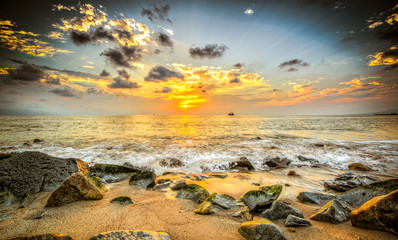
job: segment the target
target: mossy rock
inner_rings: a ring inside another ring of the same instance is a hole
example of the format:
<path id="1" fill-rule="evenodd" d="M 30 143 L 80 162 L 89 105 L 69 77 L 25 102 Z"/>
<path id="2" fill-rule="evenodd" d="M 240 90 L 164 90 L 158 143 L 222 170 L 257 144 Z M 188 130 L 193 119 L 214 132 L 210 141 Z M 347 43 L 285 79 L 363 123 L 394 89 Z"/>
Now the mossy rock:
<path id="1" fill-rule="evenodd" d="M 332 200 L 326 204 L 319 210 L 310 217 L 311 220 L 315 220 L 318 221 L 331 223 L 336 224 L 344 222 L 349 220 L 350 218 L 350 214 L 351 210 L 343 205 L 342 203 L 337 200 Z"/>
<path id="2" fill-rule="evenodd" d="M 140 172 L 136 172 L 131 175 L 129 183 L 131 185 L 136 185 L 140 187 L 141 188 L 150 188 L 154 186 L 156 177 L 155 173 L 154 173 L 150 171 L 138 171 Z"/>
<path id="3" fill-rule="evenodd" d="M 130 173 L 138 171 L 135 169 L 123 166 L 111 164 L 95 164 L 94 166 L 90 167 L 90 174 L 93 175 L 101 177 L 104 175 L 111 174 Z"/>
<path id="4" fill-rule="evenodd" d="M 274 200 L 275 201 L 278 198 L 282 191 L 283 187 L 280 185 L 274 185 L 270 186 L 260 187 L 259 190 L 252 190 L 244 194 L 241 198 L 241 199 L 248 207 L 251 213 L 252 212 L 260 212 L 264 209 L 270 206 Z"/>
<path id="5" fill-rule="evenodd" d="M 96 176 L 93 176 L 89 178 L 89 181 L 103 193 L 107 192 L 108 190 L 106 186 L 101 182 L 100 178 Z"/>
<path id="6" fill-rule="evenodd" d="M 120 196 L 122 197 L 118 197 L 111 200 L 110 203 L 117 203 L 121 205 L 126 205 L 135 203 L 130 199 L 132 198 L 125 196 Z"/>
<path id="7" fill-rule="evenodd" d="M 210 197 L 215 194 L 213 194 L 209 196 L 209 198 L 202 202 L 194 211 L 194 213 L 205 215 L 212 214 L 216 212 L 214 207 L 211 201 Z"/>
<path id="8" fill-rule="evenodd" d="M 271 221 L 267 219 L 256 217 L 251 221 L 250 221 L 242 223 L 238 231 L 246 240 L 286 240 L 290 239 L 278 226 Z"/>
<path id="9" fill-rule="evenodd" d="M 210 195 L 208 191 L 204 188 L 196 184 L 188 184 L 181 188 L 181 189 L 176 196 L 176 198 L 186 199 L 190 199 L 196 202 L 200 203 L 207 199 Z"/>

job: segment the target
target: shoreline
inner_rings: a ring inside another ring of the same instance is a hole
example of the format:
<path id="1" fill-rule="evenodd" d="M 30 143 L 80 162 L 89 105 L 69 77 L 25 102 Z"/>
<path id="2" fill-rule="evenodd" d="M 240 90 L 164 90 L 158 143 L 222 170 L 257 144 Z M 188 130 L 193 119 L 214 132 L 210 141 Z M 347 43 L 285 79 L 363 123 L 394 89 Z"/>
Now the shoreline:
<path id="1" fill-rule="evenodd" d="M 18 208 L 17 202 L 10 206 L 0 206 L 0 215 L 12 214 L 11 218 L 0 221 L 0 239 L 47 233 L 57 233 L 70 236 L 75 239 L 88 239 L 96 234 L 109 231 L 126 230 L 142 230 L 162 232 L 167 232 L 172 239 L 245 239 L 236 231 L 245 220 L 231 216 L 233 212 L 221 210 L 211 215 L 201 215 L 193 213 L 198 204 L 190 200 L 174 198 L 178 191 L 162 190 L 144 190 L 129 184 L 127 179 L 118 182 L 107 184 L 109 191 L 105 193 L 103 200 L 73 202 L 60 207 L 48 208 L 44 207 L 51 192 L 41 192 L 36 194 L 36 199 L 26 208 Z M 324 191 L 323 180 L 333 180 L 338 174 L 348 172 L 327 167 L 313 168 L 300 168 L 288 167 L 268 171 L 240 173 L 232 172 L 221 173 L 229 176 L 224 178 L 212 177 L 197 181 L 194 176 L 199 175 L 210 176 L 217 173 L 190 174 L 191 179 L 183 178 L 186 174 L 157 176 L 156 180 L 171 178 L 185 179 L 188 184 L 194 183 L 206 188 L 211 193 L 227 194 L 238 200 L 246 191 L 258 189 L 258 185 L 262 186 L 276 184 L 280 184 L 284 187 L 278 200 L 290 202 L 291 206 L 301 210 L 306 218 L 316 212 L 322 205 L 307 204 L 299 202 L 296 197 L 299 192 L 306 191 Z M 398 237 L 387 232 L 352 227 L 350 221 L 339 224 L 333 224 L 315 221 L 311 221 L 312 227 L 296 227 L 294 232 L 289 232 L 288 228 L 284 226 L 284 219 L 272 221 L 284 232 L 293 239 L 360 239 L 394 239 Z M 398 178 L 398 172 L 383 173 L 371 172 L 354 172 L 362 174 L 377 176 L 382 180 L 393 178 Z M 111 204 L 110 200 L 120 196 L 129 196 L 135 203 L 126 205 Z M 290 170 L 296 171 L 297 175 L 292 177 L 285 174 Z M 45 211 L 41 219 L 33 219 L 31 218 Z"/>

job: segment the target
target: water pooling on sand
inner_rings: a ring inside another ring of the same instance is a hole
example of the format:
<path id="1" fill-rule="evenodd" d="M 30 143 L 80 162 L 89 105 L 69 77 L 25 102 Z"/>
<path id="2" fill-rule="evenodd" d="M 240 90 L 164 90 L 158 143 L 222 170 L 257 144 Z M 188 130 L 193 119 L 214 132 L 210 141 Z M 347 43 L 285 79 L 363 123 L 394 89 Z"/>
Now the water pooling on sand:
<path id="1" fill-rule="evenodd" d="M 300 116 L 278 117 L 251 116 L 168 116 L 144 115 L 146 116 L 0 116 L 0 152 L 35 150 L 59 157 L 77 157 L 89 163 L 109 163 L 122 164 L 127 162 L 137 166 L 149 166 L 158 173 L 173 170 L 159 165 L 159 160 L 169 157 L 177 158 L 185 164 L 178 169 L 189 172 L 216 171 L 225 171 L 225 159 L 240 157 L 247 157 L 258 170 L 267 169 L 262 163 L 265 158 L 284 157 L 291 159 L 293 165 L 308 165 L 312 163 L 300 161 L 298 156 L 315 159 L 322 164 L 326 164 L 334 168 L 343 169 L 351 162 L 363 162 L 378 170 L 389 169 L 396 169 L 398 165 L 398 117 L 394 116 Z M 36 144 L 31 147 L 22 146 L 24 142 L 31 141 L 36 138 L 45 140 L 44 144 Z"/>

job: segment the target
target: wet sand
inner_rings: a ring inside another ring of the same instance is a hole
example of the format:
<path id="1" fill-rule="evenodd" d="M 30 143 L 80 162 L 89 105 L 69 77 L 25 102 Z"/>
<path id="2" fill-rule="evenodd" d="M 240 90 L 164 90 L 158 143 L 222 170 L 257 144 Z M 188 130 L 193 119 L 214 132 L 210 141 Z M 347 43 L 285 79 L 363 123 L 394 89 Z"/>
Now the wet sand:
<path id="1" fill-rule="evenodd" d="M 128 184 L 128 179 L 120 182 L 106 185 L 110 190 L 104 194 L 104 199 L 97 201 L 82 201 L 55 208 L 44 208 L 48 197 L 52 193 L 39 193 L 31 205 L 23 209 L 17 209 L 18 204 L 0 207 L 0 216 L 11 214 L 12 218 L 0 221 L 0 239 L 44 233 L 58 233 L 70 236 L 78 240 L 88 239 L 92 236 L 103 232 L 121 230 L 142 230 L 167 232 L 172 239 L 232 239 L 244 239 L 237 231 L 243 220 L 232 216 L 233 211 L 218 210 L 216 214 L 208 215 L 199 215 L 192 212 L 199 205 L 190 200 L 173 198 L 178 191 L 147 191 Z M 204 187 L 211 193 L 229 194 L 238 200 L 246 191 L 259 188 L 252 183 L 263 185 L 281 184 L 285 186 L 279 199 L 290 199 L 293 207 L 299 208 L 307 219 L 322 206 L 301 203 L 296 200 L 297 194 L 302 191 L 324 191 L 323 180 L 333 179 L 343 171 L 327 168 L 292 168 L 263 172 L 241 173 L 223 173 L 229 176 L 223 179 L 214 177 L 201 181 L 185 180 L 189 183 L 195 183 Z M 350 221 L 335 225 L 311 220 L 312 226 L 303 228 L 297 227 L 295 232 L 289 232 L 284 225 L 284 219 L 273 221 L 293 239 L 398 239 L 395 235 L 385 232 L 352 227 Z M 128 205 L 110 204 L 111 199 L 119 196 L 128 196 L 136 203 Z M 394 172 L 389 174 L 365 173 L 370 175 L 379 176 L 382 180 L 398 177 L 398 173 Z M 299 176 L 285 176 L 289 169 L 296 171 Z M 45 211 L 42 219 L 33 219 L 31 218 Z M 157 178 L 178 178 L 183 175 L 172 176 L 167 175 Z M 212 175 L 210 173 L 200 175 Z"/>

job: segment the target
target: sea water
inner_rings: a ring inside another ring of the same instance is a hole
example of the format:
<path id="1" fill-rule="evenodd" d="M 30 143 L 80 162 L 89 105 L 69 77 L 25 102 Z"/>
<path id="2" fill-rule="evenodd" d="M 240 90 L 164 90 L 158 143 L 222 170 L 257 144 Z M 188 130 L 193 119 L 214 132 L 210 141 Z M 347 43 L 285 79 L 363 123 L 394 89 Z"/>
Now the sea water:
<path id="1" fill-rule="evenodd" d="M 184 165 L 177 168 L 185 172 L 227 171 L 226 163 L 230 158 L 247 157 L 258 170 L 265 170 L 264 160 L 276 157 L 291 159 L 293 166 L 309 166 L 313 164 L 322 164 L 339 169 L 346 169 L 348 164 L 352 162 L 364 163 L 379 171 L 398 168 L 398 116 L 283 116 L 279 117 L 257 116 L 202 116 L 180 115 L 163 116 L 158 115 L 132 116 L 0 116 L 0 152 L 40 151 L 54 156 L 79 158 L 91 164 L 98 163 L 124 164 L 129 163 L 135 166 L 143 166 L 153 168 L 158 174 L 178 169 L 159 166 L 159 161 L 170 157 L 179 159 Z M 45 143 L 23 146 L 24 142 L 36 139 L 43 139 Z M 317 161 L 300 161 L 298 155 Z"/>

